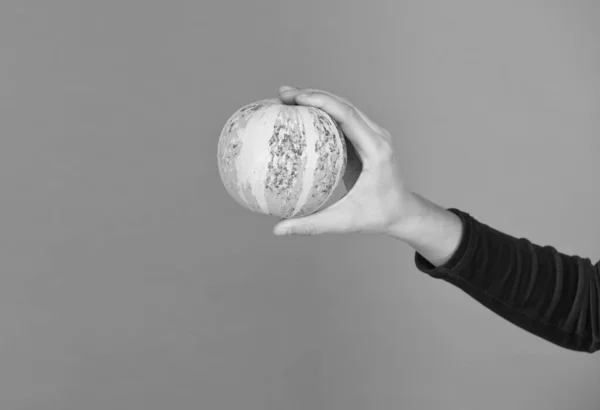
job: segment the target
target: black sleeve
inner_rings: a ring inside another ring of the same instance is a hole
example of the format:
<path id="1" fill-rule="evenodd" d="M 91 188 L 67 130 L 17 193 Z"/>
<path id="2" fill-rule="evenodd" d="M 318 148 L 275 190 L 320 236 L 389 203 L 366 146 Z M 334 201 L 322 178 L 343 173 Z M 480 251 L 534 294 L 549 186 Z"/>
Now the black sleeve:
<path id="1" fill-rule="evenodd" d="M 525 238 L 516 238 L 498 231 L 478 221 L 467 213 L 454 208 L 447 209 L 461 218 L 463 231 L 459 246 L 448 262 L 436 268 L 419 253 L 415 252 L 415 264 L 420 271 L 455 285 L 483 305 L 510 322 L 531 333 L 566 349 L 591 353 L 600 350 L 600 276 L 598 264 L 593 265 L 589 259 L 562 254 L 553 247 L 535 245 Z"/>

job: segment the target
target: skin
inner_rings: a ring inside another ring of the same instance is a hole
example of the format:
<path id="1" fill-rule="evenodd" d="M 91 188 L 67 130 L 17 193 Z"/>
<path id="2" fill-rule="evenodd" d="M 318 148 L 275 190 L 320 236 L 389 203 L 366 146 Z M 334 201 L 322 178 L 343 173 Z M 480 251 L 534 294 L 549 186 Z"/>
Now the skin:
<path id="1" fill-rule="evenodd" d="M 349 151 L 348 169 L 344 177 L 344 183 L 347 189 L 346 195 L 336 203 L 318 212 L 305 217 L 280 221 L 274 228 L 274 234 L 312 235 L 326 233 L 349 233 L 356 232 L 385 234 L 402 241 L 409 245 L 436 268 L 445 265 L 457 251 L 465 231 L 461 218 L 454 213 L 408 190 L 399 170 L 399 165 L 394 152 L 390 133 L 372 121 L 348 101 L 322 90 L 287 88 L 281 88 L 279 97 L 284 103 L 308 105 L 322 109 L 333 117 L 339 124 L 346 137 Z M 580 280 L 580 284 L 588 280 Z"/>
<path id="2" fill-rule="evenodd" d="M 348 152 L 348 165 L 343 181 L 347 191 L 346 195 L 334 204 L 309 216 L 281 221 L 274 227 L 274 234 L 279 235 L 293 234 L 298 235 L 314 235 L 326 233 L 363 233 L 390 234 L 392 230 L 404 217 L 407 202 L 414 199 L 401 177 L 394 153 L 391 136 L 388 131 L 371 120 L 361 111 L 347 100 L 323 90 L 294 88 L 283 86 L 279 91 L 280 100 L 285 103 L 317 107 L 331 115 L 340 126 L 347 140 Z"/>

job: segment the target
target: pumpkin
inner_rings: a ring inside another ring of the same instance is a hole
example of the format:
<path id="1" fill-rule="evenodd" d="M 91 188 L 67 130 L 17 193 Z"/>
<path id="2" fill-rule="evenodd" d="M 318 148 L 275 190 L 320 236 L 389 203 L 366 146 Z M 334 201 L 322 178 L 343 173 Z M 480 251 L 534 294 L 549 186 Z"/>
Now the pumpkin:
<path id="1" fill-rule="evenodd" d="M 347 162 L 347 151 L 345 138 L 338 124 L 324 111 L 315 107 L 285 104 L 278 99 L 264 99 L 244 106 L 236 111 L 226 122 L 222 129 L 218 143 L 218 165 L 220 177 L 227 192 L 236 202 L 251 211 L 285 218 L 306 216 L 319 210 L 331 196 L 343 177 Z"/>

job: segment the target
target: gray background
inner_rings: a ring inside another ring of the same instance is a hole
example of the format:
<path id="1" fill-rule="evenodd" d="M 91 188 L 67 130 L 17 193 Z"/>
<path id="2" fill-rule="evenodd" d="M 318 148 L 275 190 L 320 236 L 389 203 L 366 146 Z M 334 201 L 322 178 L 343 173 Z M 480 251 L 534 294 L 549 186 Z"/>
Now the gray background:
<path id="1" fill-rule="evenodd" d="M 275 238 L 270 232 L 277 219 L 248 212 L 227 196 L 216 169 L 216 143 L 221 127 L 234 110 L 254 100 L 274 96 L 282 83 L 323 88 L 347 97 L 393 133 L 405 175 L 412 189 L 446 207 L 458 207 L 499 230 L 596 261 L 600 256 L 598 153 L 600 149 L 600 10 L 598 1 L 341 1 L 130 1 L 1 1 L 0 6 L 0 409 L 143 409 L 272 410 L 479 409 L 591 409 L 600 406 L 600 356 L 568 352 L 512 326 L 449 285 L 416 271 L 411 248 L 390 238 L 357 235 Z"/>

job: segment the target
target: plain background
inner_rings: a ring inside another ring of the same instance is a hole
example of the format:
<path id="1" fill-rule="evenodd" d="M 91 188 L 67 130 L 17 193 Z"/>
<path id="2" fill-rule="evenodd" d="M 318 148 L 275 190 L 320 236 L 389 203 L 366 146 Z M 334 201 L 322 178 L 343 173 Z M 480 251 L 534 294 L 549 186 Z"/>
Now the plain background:
<path id="1" fill-rule="evenodd" d="M 555 409 L 588 410 L 600 406 L 600 356 L 566 351 L 521 330 L 485 309 L 456 288 L 415 270 L 413 249 L 390 238 L 355 235 L 275 238 L 271 232 L 277 218 L 254 214 L 238 206 L 225 192 L 216 169 L 216 144 L 221 127 L 235 110 L 251 101 L 275 96 L 281 84 L 322 88 L 349 98 L 394 135 L 404 174 L 412 189 L 445 207 L 457 207 L 501 231 L 596 261 L 600 258 L 598 159 L 600 148 L 600 2 L 590 1 L 475 0 L 329 1 L 114 0 L 92 1 L 1 1 L 0 10 L 0 409 L 136 410 L 191 409 L 222 410 Z"/>

